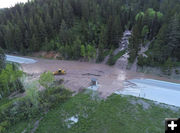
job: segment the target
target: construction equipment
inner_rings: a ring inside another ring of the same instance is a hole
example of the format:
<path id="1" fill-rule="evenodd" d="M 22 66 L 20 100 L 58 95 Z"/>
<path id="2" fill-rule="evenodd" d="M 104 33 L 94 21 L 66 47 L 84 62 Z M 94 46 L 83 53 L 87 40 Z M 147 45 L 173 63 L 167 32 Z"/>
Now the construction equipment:
<path id="1" fill-rule="evenodd" d="M 66 74 L 65 70 L 59 69 L 58 70 L 58 71 L 53 72 L 53 75 L 65 75 Z"/>

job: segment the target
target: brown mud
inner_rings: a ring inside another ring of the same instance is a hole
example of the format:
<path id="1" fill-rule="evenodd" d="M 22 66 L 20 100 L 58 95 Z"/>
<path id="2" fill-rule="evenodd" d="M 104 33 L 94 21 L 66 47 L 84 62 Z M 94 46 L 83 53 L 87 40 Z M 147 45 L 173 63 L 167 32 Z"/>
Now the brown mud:
<path id="1" fill-rule="evenodd" d="M 146 74 L 129 71 L 120 69 L 115 66 L 112 67 L 104 64 L 98 64 L 86 62 L 72 61 L 58 60 L 54 60 L 38 58 L 32 58 L 38 61 L 37 63 L 31 64 L 22 64 L 22 67 L 23 71 L 29 74 L 35 75 L 39 75 L 44 72 L 46 71 L 50 71 L 52 72 L 57 70 L 60 68 L 66 70 L 67 74 L 65 75 L 56 76 L 56 79 L 64 79 L 64 84 L 65 86 L 73 91 L 79 91 L 79 89 L 84 88 L 88 88 L 86 87 L 90 86 L 91 78 L 95 78 L 98 80 L 99 86 L 98 90 L 101 94 L 102 97 L 106 97 L 110 95 L 117 90 L 122 89 L 123 87 L 123 82 L 126 80 L 137 78 L 147 78 L 160 80 L 172 82 L 180 83 L 180 81 L 176 80 L 169 79 L 164 77 L 160 77 Z"/>

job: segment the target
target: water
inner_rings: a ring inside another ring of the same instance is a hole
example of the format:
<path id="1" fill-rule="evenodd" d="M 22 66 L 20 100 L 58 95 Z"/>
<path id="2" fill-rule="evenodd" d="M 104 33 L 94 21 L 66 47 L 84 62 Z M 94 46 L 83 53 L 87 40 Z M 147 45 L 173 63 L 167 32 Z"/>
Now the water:
<path id="1" fill-rule="evenodd" d="M 13 56 L 10 55 L 6 55 L 6 60 L 12 62 L 23 64 L 30 64 L 38 62 L 37 61 L 33 59 L 21 57 Z"/>
<path id="2" fill-rule="evenodd" d="M 124 88 L 125 89 L 114 92 L 117 94 L 130 95 L 147 99 L 155 101 L 162 103 L 163 103 L 180 107 L 180 84 L 163 81 L 151 79 L 134 79 L 132 80 L 131 80 L 124 82 Z"/>

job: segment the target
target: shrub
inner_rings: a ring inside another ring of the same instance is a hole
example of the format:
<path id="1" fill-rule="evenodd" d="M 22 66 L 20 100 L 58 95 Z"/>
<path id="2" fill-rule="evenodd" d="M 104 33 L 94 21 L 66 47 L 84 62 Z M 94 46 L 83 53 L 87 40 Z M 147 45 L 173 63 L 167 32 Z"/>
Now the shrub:
<path id="1" fill-rule="evenodd" d="M 39 82 L 43 87 L 48 88 L 51 86 L 54 81 L 54 77 L 52 73 L 53 72 L 46 72 L 42 74 L 41 75 L 39 81 Z"/>
<path id="2" fill-rule="evenodd" d="M 47 110 L 47 109 L 51 108 L 60 103 L 62 103 L 69 98 L 72 94 L 69 90 L 65 89 L 63 86 L 59 86 L 57 87 L 52 87 L 45 90 L 40 93 L 40 96 L 41 108 L 43 108 Z"/>
<path id="3" fill-rule="evenodd" d="M 19 70 L 17 70 L 17 66 L 14 64 L 7 64 L 5 69 L 2 70 L 0 74 L 0 96 L 3 97 L 10 95 L 12 92 L 17 91 L 23 91 L 23 86 L 20 81 L 21 76 L 22 78 L 23 72 Z"/>
<path id="4" fill-rule="evenodd" d="M 38 84 L 32 83 L 31 87 L 30 85 L 29 87 L 26 91 L 26 98 L 29 99 L 32 104 L 35 108 L 38 108 L 39 100 L 39 93 L 37 88 L 38 87 L 34 86 Z"/>
<path id="5" fill-rule="evenodd" d="M 71 97 L 72 93 L 64 88 L 63 86 L 53 87 L 55 86 L 50 86 L 49 88 L 39 92 L 37 89 L 37 83 L 31 83 L 26 92 L 26 96 L 20 98 L 5 102 L 3 101 L 2 105 L 0 107 L 0 133 L 3 132 L 5 132 L 8 127 L 8 126 L 16 124 L 19 121 L 25 120 L 36 117 L 38 115 L 43 115 L 43 113 L 48 111 L 50 109 L 56 107 L 56 105 L 60 104 L 64 102 L 69 98 Z"/>

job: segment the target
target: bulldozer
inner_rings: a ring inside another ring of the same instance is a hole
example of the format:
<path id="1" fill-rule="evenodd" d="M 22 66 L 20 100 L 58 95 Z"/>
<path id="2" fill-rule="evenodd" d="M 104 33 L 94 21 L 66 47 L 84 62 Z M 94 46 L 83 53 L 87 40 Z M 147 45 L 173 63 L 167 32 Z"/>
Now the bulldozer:
<path id="1" fill-rule="evenodd" d="M 53 72 L 53 75 L 65 75 L 66 73 L 66 71 L 61 69 L 58 69 L 58 71 Z"/>

